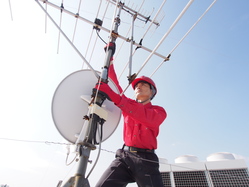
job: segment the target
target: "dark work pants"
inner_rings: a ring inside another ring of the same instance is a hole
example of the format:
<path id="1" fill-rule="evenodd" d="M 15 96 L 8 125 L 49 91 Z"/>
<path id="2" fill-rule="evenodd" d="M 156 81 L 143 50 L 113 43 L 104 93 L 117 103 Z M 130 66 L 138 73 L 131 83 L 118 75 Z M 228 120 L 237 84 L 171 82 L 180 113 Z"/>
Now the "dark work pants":
<path id="1" fill-rule="evenodd" d="M 159 167 L 158 158 L 156 154 L 152 153 L 137 152 L 137 153 L 130 152 L 119 149 L 116 153 L 116 158 L 104 173 L 95 187 L 125 187 L 129 183 L 136 182 L 139 187 L 163 187 L 162 177 L 159 171 Z"/>

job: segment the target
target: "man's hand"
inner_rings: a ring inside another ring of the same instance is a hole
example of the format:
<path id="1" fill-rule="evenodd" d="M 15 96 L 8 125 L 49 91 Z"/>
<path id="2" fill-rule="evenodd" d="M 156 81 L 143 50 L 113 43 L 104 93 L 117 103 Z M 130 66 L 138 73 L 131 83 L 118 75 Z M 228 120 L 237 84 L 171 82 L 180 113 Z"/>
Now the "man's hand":
<path id="1" fill-rule="evenodd" d="M 118 104 L 120 102 L 121 98 L 121 96 L 113 91 L 109 86 L 109 85 L 103 82 L 98 82 L 93 90 L 93 92 L 97 92 L 97 90 L 103 95 L 105 94 L 107 99 L 114 102 L 116 104 Z"/>

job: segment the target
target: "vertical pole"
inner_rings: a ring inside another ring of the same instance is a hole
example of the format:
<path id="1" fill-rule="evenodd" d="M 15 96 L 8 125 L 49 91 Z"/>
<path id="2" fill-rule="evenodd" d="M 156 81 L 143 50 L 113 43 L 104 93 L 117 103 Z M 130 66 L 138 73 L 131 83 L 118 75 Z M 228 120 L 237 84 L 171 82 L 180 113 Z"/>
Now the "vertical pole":
<path id="1" fill-rule="evenodd" d="M 135 14 L 134 16 L 133 14 L 132 25 L 131 30 L 131 34 L 130 49 L 130 55 L 129 59 L 128 74 L 128 78 L 129 82 L 131 81 L 132 65 L 132 56 L 133 50 L 134 36 L 133 37 L 134 33 L 134 22 L 137 16 L 137 14 Z"/>
<path id="2" fill-rule="evenodd" d="M 88 181 L 88 179 L 86 179 L 85 175 L 87 167 L 88 161 L 90 160 L 88 160 L 90 156 L 91 148 L 89 147 L 83 146 L 82 145 L 80 149 L 81 153 L 81 154 L 78 167 L 77 173 L 75 175 L 75 183 L 74 187 L 90 187 L 90 185 Z"/>
<path id="3" fill-rule="evenodd" d="M 110 36 L 110 42 L 115 43 L 116 39 L 118 36 L 118 28 L 120 24 L 120 17 L 121 11 L 124 5 L 123 3 L 119 2 L 118 7 L 119 5 L 119 10 L 117 15 L 114 21 L 115 22 L 114 27 Z M 106 54 L 105 62 L 104 65 L 101 76 L 101 81 L 106 82 L 107 82 L 108 78 L 108 69 L 110 65 L 110 61 L 112 53 L 112 49 L 108 48 Z"/>
<path id="4" fill-rule="evenodd" d="M 80 154 L 79 163 L 77 173 L 66 182 L 63 186 L 64 187 L 90 187 L 90 185 L 88 181 L 89 180 L 85 178 L 86 169 L 87 167 L 88 161 L 90 154 L 91 148 L 86 146 L 78 145 L 81 147 L 79 148 Z"/>

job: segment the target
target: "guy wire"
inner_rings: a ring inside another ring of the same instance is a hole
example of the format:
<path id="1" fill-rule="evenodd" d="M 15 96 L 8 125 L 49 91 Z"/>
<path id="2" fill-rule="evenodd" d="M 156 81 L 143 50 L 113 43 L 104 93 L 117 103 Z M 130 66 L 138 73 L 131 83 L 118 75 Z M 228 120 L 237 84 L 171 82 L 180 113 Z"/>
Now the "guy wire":
<path id="1" fill-rule="evenodd" d="M 75 144 L 69 143 L 56 142 L 50 141 L 44 141 L 28 140 L 15 139 L 7 138 L 0 138 L 0 140 L 16 141 L 20 142 L 35 143 L 43 143 L 48 145 L 50 144 L 67 145 L 73 145 Z M 172 166 L 180 168 L 188 169 L 194 171 L 196 171 L 196 169 L 194 168 L 184 166 L 180 166 L 175 164 L 170 164 L 162 162 L 158 161 L 160 162 L 153 161 L 146 159 L 142 158 L 139 156 L 133 153 L 132 152 L 131 156 L 138 158 L 145 161 L 156 163 Z M 97 149 L 113 154 L 116 154 L 116 152 L 101 148 L 101 146 L 97 147 Z M 230 176 L 238 178 L 241 178 L 246 179 L 243 177 L 235 176 L 228 174 L 219 174 L 219 173 L 216 175 L 221 175 Z"/>

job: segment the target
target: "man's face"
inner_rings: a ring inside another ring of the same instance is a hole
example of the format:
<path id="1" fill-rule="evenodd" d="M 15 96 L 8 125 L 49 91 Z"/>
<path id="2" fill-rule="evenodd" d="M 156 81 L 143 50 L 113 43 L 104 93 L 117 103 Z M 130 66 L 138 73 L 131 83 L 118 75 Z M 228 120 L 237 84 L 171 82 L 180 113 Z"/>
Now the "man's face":
<path id="1" fill-rule="evenodd" d="M 146 100 L 152 97 L 152 89 L 150 88 L 150 84 L 149 84 L 146 82 L 138 82 L 140 83 L 136 84 L 135 89 L 136 99 L 139 100 Z"/>

